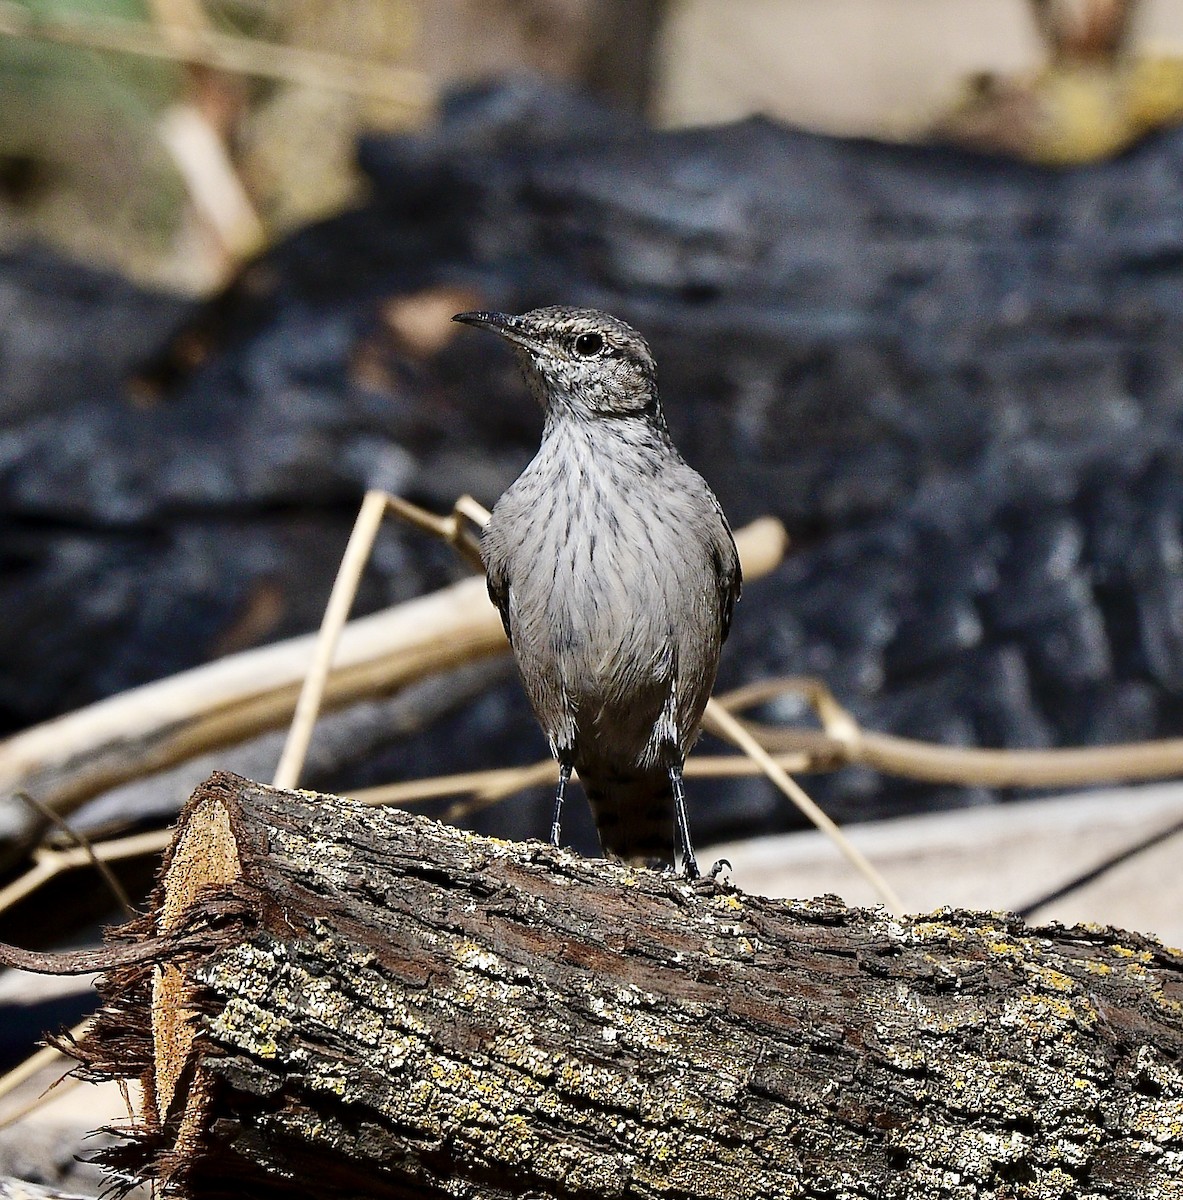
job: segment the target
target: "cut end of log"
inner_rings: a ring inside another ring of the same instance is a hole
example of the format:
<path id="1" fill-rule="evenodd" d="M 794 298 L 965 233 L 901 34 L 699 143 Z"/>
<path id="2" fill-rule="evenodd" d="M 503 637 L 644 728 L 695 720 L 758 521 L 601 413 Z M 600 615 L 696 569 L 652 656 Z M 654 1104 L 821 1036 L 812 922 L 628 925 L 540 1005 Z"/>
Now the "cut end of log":
<path id="1" fill-rule="evenodd" d="M 89 1078 L 143 1078 L 146 1104 L 125 1145 L 106 1157 L 132 1180 L 155 1179 L 170 1196 L 552 1198 L 634 1197 L 732 1200 L 849 1195 L 1016 1197 L 1165 1197 L 1183 1194 L 1183 956 L 1148 938 L 1100 928 L 1030 928 L 1013 916 L 946 911 L 907 920 L 845 906 L 835 897 L 792 902 L 748 896 L 731 887 L 578 857 L 539 843 L 509 844 L 401 813 L 216 775 L 189 802 L 140 937 L 158 943 L 168 976 L 146 961 L 117 967 L 102 984 L 106 1004 L 91 1034 L 72 1050 Z"/>
<path id="2" fill-rule="evenodd" d="M 241 877 L 242 871 L 227 798 L 220 793 L 225 786 L 236 792 L 236 781 L 230 776 L 214 776 L 190 802 L 183 815 L 163 869 L 155 911 L 158 936 L 177 930 L 205 890 L 228 887 Z M 189 1007 L 187 982 L 180 968 L 169 964 L 157 969 L 153 977 L 151 1006 L 154 1073 L 151 1091 L 160 1125 L 168 1125 L 175 1110 L 181 1112 L 176 1139 L 178 1151 L 184 1156 L 196 1142 L 208 1110 L 211 1082 L 207 1072 L 191 1069 L 198 1014 Z"/>

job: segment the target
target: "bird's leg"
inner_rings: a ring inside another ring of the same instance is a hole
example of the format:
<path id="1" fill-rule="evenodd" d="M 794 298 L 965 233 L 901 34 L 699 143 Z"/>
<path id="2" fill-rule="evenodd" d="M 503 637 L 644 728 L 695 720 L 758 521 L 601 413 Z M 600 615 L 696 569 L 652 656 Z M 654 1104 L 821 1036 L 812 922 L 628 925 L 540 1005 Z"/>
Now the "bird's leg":
<path id="1" fill-rule="evenodd" d="M 689 827 L 681 762 L 676 760 L 667 767 L 672 789 L 676 838 L 682 854 L 682 871 L 686 879 L 691 880 L 697 879 L 700 874 L 692 846 Z"/>
<path id="2" fill-rule="evenodd" d="M 567 785 L 572 773 L 572 764 L 568 762 L 560 762 L 559 769 L 559 779 L 556 790 L 550 835 L 550 844 L 557 848 L 560 841 L 561 815 Z"/>

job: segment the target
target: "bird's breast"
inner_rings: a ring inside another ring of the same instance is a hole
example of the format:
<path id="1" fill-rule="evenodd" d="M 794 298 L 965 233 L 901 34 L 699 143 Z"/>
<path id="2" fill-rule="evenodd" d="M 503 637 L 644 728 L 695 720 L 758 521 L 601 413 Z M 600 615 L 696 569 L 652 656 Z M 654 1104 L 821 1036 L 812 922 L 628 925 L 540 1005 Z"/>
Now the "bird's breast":
<path id="1" fill-rule="evenodd" d="M 636 668 L 650 659 L 659 668 L 673 618 L 672 608 L 682 574 L 680 541 L 670 497 L 642 464 L 602 460 L 589 446 L 578 444 L 543 464 L 537 480 L 523 478 L 524 492 L 513 580 L 524 635 L 532 642 L 547 643 L 553 653 L 593 673 Z"/>

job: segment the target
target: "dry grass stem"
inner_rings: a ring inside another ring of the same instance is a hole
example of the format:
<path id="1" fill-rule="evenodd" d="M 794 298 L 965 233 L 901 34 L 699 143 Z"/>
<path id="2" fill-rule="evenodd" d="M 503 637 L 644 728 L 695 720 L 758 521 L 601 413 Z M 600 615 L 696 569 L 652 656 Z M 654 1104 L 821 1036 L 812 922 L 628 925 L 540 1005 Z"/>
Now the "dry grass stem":
<path id="1" fill-rule="evenodd" d="M 40 1072 L 56 1063 L 66 1064 L 65 1058 L 59 1050 L 52 1046 L 44 1046 L 0 1077 L 0 1100 L 9 1095 Z M 47 1103 L 54 1088 L 69 1087 L 83 1081 L 72 1076 L 66 1076 L 31 1101 L 0 1119 L 0 1130 L 9 1128 Z M 89 1029 L 92 1018 L 88 1017 L 70 1029 L 66 1037 L 74 1041 L 79 1040 Z"/>
<path id="2" fill-rule="evenodd" d="M 435 103 L 434 88 L 425 73 L 404 67 L 293 46 L 281 45 L 203 28 L 155 25 L 111 18 L 49 17 L 12 2 L 0 3 L 0 36 L 61 44 L 93 50 L 199 65 L 238 74 L 272 79 L 377 99 L 405 113 L 408 119 L 420 120 L 430 113 Z"/>
<path id="3" fill-rule="evenodd" d="M 35 892 L 59 874 L 93 864 L 96 859 L 106 863 L 161 853 L 169 844 L 173 835 L 171 827 L 144 833 L 97 842 L 84 848 L 78 847 L 62 850 L 40 848 L 33 854 L 33 867 L 0 889 L 0 912 L 6 911 Z"/>
<path id="4" fill-rule="evenodd" d="M 902 916 L 904 909 L 901 900 L 890 885 L 857 848 L 845 836 L 837 826 L 763 748 L 755 738 L 723 707 L 713 700 L 708 702 L 705 725 L 713 732 L 733 742 L 758 764 L 769 778 L 814 825 L 830 839 L 851 864 L 872 886 L 892 912 Z"/>
<path id="5" fill-rule="evenodd" d="M 387 493 L 369 490 L 364 498 L 334 582 L 314 649 L 313 659 L 305 675 L 285 744 L 273 780 L 273 785 L 280 788 L 296 787 L 304 763 L 314 724 L 318 716 L 332 662 L 356 595 L 358 587 L 389 502 Z"/>
<path id="6" fill-rule="evenodd" d="M 26 792 L 21 791 L 15 794 L 18 799 L 36 811 L 68 837 L 86 856 L 88 860 L 102 878 L 118 904 L 129 917 L 134 916 L 133 906 L 125 890 L 106 862 L 97 854 L 91 841 L 83 835 L 73 829 L 66 819 L 46 806 Z"/>
<path id="7" fill-rule="evenodd" d="M 557 764 L 550 758 L 521 767 L 510 767 L 396 782 L 347 792 L 350 798 L 377 806 L 407 806 L 455 796 L 470 795 L 482 799 L 501 800 L 529 787 L 551 785 L 558 781 Z M 724 778 L 760 775 L 764 773 L 762 768 L 745 755 L 695 755 L 686 761 L 684 773 L 687 778 Z M 811 757 L 801 752 L 774 755 L 774 760 L 786 771 L 800 772 L 809 769 Z"/>
<path id="8" fill-rule="evenodd" d="M 450 516 L 442 518 L 387 492 L 371 489 L 364 498 L 332 588 L 315 645 L 313 659 L 305 674 L 286 742 L 272 784 L 280 788 L 296 787 L 327 686 L 332 662 L 383 519 L 388 510 L 414 526 L 427 531 L 452 545 L 470 564 L 481 570 L 479 546 L 464 523 L 466 517 L 484 524 L 490 514 L 469 497 L 461 497 Z"/>
<path id="9" fill-rule="evenodd" d="M 44 1091 L 0 1119 L 0 1132 L 11 1128 L 41 1109 L 53 1100 L 81 1085 L 84 1081 L 79 1077 L 67 1073 Z M 37 1065 L 37 1070 L 50 1066 L 56 1061 L 60 1061 L 64 1071 L 72 1065 L 53 1047 L 47 1047 L 33 1055 L 48 1054 L 48 1058 Z M 7 1077 L 2 1077 L 0 1081 L 1 1088 Z"/>

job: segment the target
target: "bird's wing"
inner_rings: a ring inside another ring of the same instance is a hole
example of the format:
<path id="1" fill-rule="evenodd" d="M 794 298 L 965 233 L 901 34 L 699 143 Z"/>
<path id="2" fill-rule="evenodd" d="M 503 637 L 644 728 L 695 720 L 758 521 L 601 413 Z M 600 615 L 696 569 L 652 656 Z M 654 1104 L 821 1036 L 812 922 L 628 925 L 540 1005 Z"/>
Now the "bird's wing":
<path id="1" fill-rule="evenodd" d="M 510 590 L 507 572 L 501 563 L 486 562 L 487 589 L 490 599 L 499 612 L 506 635 L 512 646 L 514 641 L 510 618 Z"/>
<path id="2" fill-rule="evenodd" d="M 729 633 L 734 607 L 742 592 L 742 570 L 736 546 L 728 524 L 716 500 L 716 504 L 722 524 L 721 534 L 713 547 L 712 558 L 717 580 L 720 600 L 721 640 L 725 641 Z"/>

